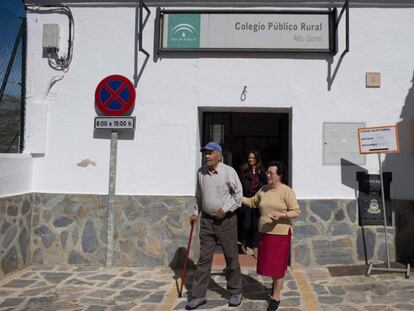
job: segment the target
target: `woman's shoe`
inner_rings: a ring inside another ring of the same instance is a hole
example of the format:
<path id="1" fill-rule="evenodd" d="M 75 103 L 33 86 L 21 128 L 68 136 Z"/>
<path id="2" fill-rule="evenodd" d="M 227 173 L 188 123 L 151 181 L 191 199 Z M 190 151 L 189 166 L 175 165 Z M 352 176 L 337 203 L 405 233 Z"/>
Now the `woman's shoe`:
<path id="1" fill-rule="evenodd" d="M 278 308 L 280 303 L 281 302 L 273 299 L 270 299 L 269 302 L 268 306 L 267 311 L 276 311 Z"/>

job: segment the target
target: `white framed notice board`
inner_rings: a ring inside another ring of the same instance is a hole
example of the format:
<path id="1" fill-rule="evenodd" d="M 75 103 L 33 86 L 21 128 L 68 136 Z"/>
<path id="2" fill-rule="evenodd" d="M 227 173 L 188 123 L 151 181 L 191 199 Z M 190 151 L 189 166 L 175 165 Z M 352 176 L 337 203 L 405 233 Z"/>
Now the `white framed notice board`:
<path id="1" fill-rule="evenodd" d="M 364 127 L 366 123 L 356 123 L 334 122 L 323 122 L 323 165 L 341 165 L 341 158 L 354 164 L 363 165 L 365 164 L 365 156 L 359 153 L 358 138 L 358 128 Z"/>

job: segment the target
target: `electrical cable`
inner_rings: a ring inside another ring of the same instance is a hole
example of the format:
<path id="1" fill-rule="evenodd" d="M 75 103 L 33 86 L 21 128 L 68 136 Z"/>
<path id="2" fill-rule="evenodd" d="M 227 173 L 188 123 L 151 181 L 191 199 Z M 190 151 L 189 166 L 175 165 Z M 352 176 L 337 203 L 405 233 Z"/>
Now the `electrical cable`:
<path id="1" fill-rule="evenodd" d="M 53 58 L 48 59 L 49 66 L 58 71 L 62 71 L 66 73 L 68 71 L 73 55 L 73 50 L 75 34 L 74 19 L 71 11 L 68 6 L 62 5 L 57 5 L 49 6 L 26 6 L 26 10 L 28 13 L 47 14 L 62 14 L 67 16 L 69 20 L 69 25 L 68 44 L 67 55 L 59 56 L 57 52 L 53 54 Z"/>

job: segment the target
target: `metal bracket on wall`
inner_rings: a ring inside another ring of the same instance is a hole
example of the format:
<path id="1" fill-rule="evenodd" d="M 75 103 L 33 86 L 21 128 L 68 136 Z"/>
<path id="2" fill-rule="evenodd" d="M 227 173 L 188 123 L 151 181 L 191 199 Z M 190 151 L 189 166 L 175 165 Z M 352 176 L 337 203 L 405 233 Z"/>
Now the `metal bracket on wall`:
<path id="1" fill-rule="evenodd" d="M 345 17 L 346 21 L 346 39 L 345 37 L 346 43 L 346 47 L 342 54 L 340 58 L 342 58 L 345 54 L 349 52 L 349 0 L 345 0 L 345 2 L 340 12 L 335 25 L 336 29 L 338 29 L 338 27 L 344 13 L 347 15 Z"/>
<path id="2" fill-rule="evenodd" d="M 337 34 L 337 30 L 344 13 L 345 13 L 346 23 L 345 28 L 346 44 L 345 49 L 340 56 L 336 64 L 335 68 L 332 68 L 333 61 L 332 57 L 328 62 L 328 75 L 327 79 L 328 85 L 328 91 L 332 90 L 332 86 L 344 57 L 349 51 L 349 45 L 350 47 L 349 40 L 350 37 L 349 32 L 349 0 L 345 0 L 344 4 L 336 20 L 335 27 L 335 31 Z M 337 49 L 338 44 L 336 40 L 335 44 Z"/>
<path id="3" fill-rule="evenodd" d="M 135 44 L 138 40 L 138 50 L 135 54 L 134 75 L 134 86 L 137 87 L 138 82 L 142 74 L 150 56 L 150 55 L 143 47 L 142 41 L 143 39 L 143 31 L 151 13 L 151 12 L 143 0 L 139 0 L 139 5 L 136 9 L 136 20 L 138 19 L 138 23 L 136 22 L 135 35 Z M 141 68 L 138 73 L 138 51 L 143 53 L 145 55 L 145 59 L 142 64 Z M 144 20 L 143 12 L 144 8 L 147 13 Z"/>

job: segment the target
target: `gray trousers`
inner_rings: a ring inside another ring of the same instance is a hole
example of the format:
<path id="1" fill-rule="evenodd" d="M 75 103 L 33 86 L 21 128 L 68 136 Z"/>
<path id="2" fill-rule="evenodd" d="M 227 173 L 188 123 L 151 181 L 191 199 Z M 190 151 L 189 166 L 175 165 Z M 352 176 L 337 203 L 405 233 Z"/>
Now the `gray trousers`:
<path id="1" fill-rule="evenodd" d="M 237 235 L 237 217 L 235 213 L 227 213 L 225 218 L 221 220 L 216 219 L 203 213 L 200 220 L 200 255 L 192 285 L 192 297 L 197 298 L 201 298 L 206 296 L 207 291 L 211 275 L 211 269 L 214 252 L 216 245 L 216 241 L 219 241 L 222 247 L 226 263 L 226 271 L 227 289 L 230 294 L 239 294 L 242 292 L 241 277 L 241 273 L 238 254 Z"/>

